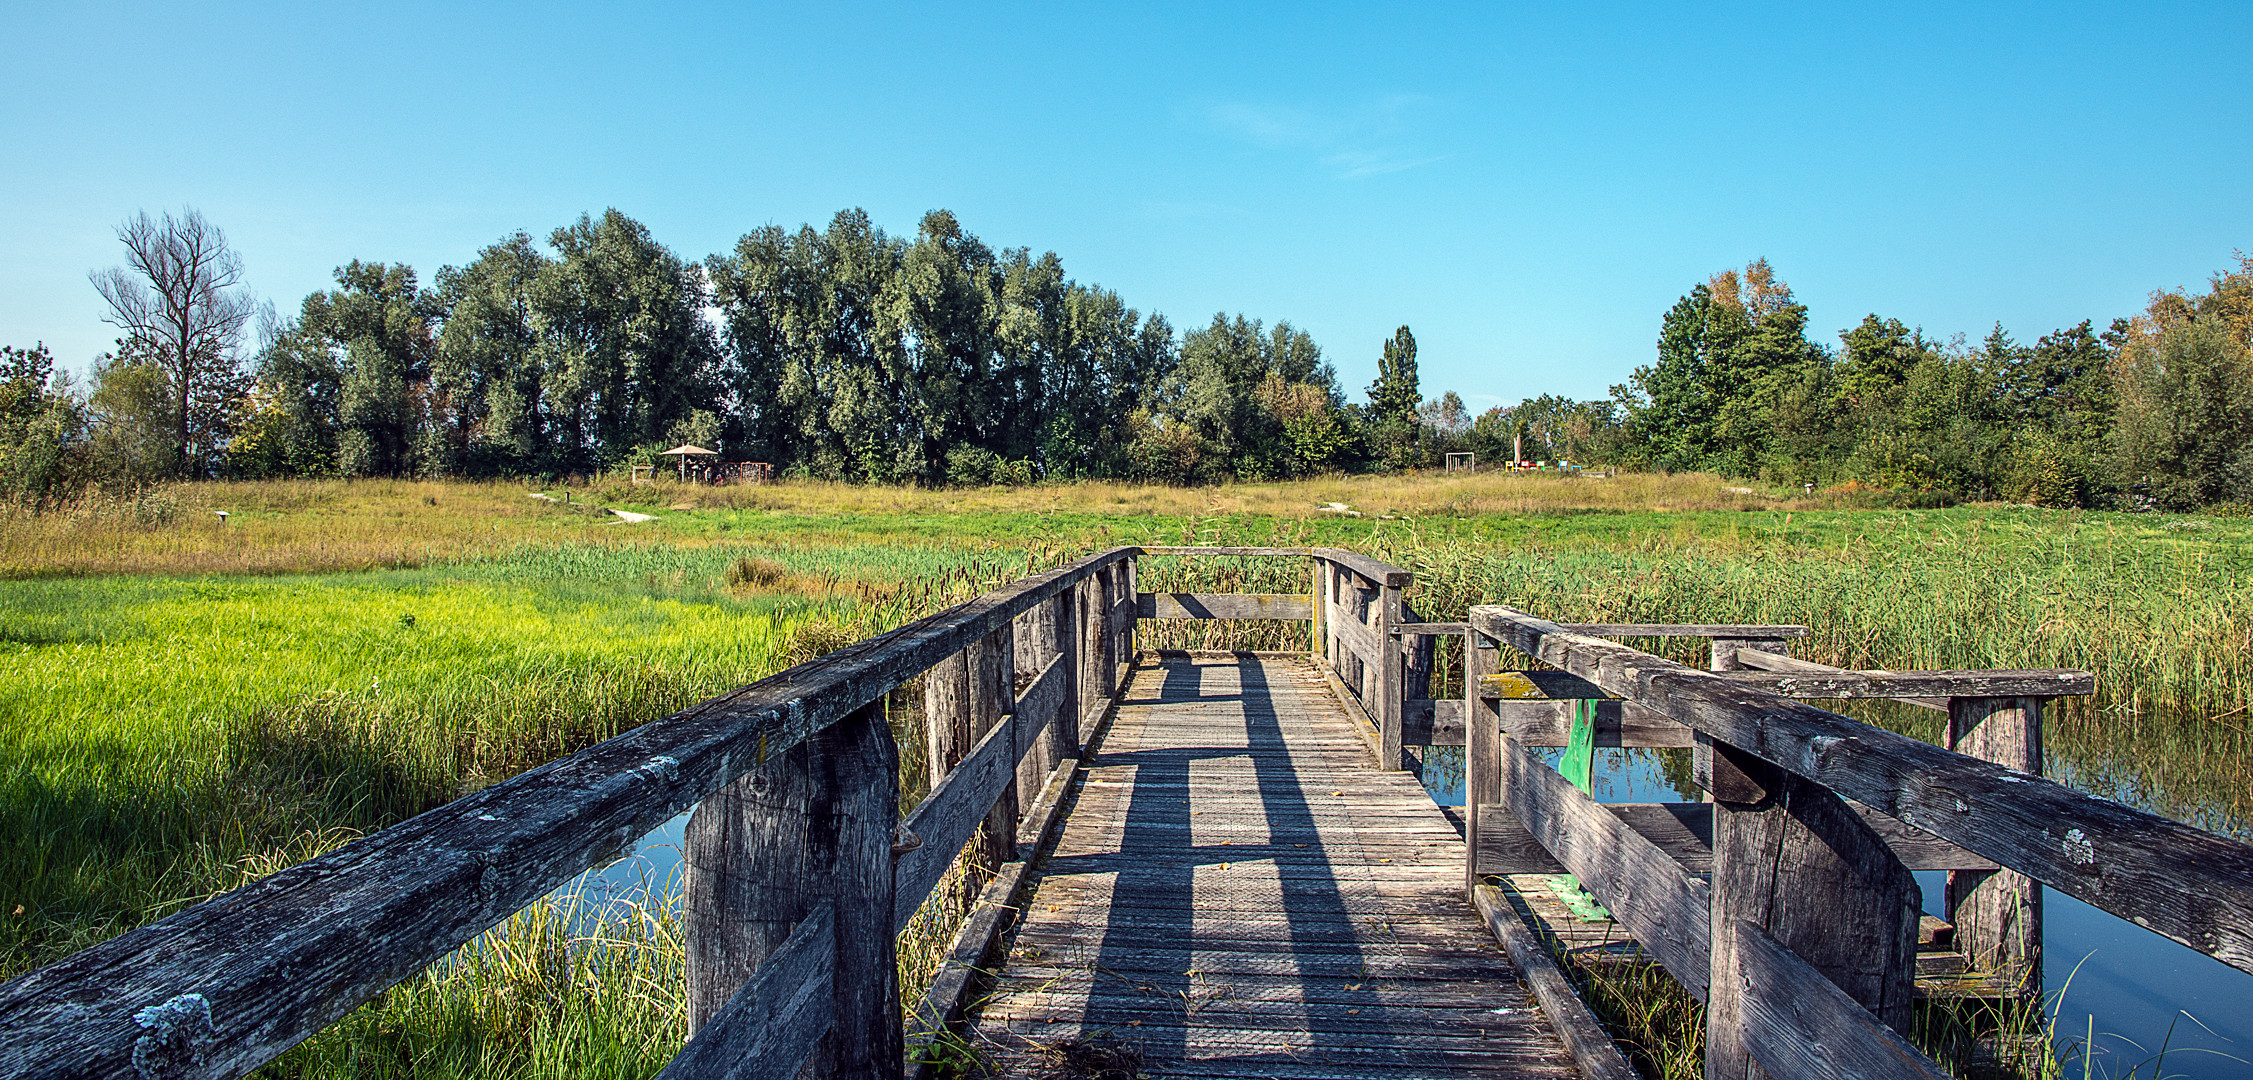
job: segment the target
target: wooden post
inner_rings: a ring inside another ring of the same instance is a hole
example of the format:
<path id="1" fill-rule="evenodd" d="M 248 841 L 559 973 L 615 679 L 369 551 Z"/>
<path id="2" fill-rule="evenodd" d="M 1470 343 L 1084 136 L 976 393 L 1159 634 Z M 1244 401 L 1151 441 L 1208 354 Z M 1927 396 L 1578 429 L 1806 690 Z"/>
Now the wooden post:
<path id="1" fill-rule="evenodd" d="M 1431 677 L 1435 666 L 1437 637 L 1419 634 L 1397 639 L 1401 658 L 1401 669 L 1403 673 L 1401 696 L 1403 700 L 1431 698 Z M 1400 606 L 1402 622 L 1415 623 L 1424 621 L 1413 608 L 1403 602 Z"/>
<path id="2" fill-rule="evenodd" d="M 1096 651 L 1097 685 L 1099 696 L 1105 699 L 1114 698 L 1118 675 L 1116 627 L 1117 615 L 1116 607 L 1117 595 L 1115 583 L 1118 573 L 1115 565 L 1097 571 L 1095 594 L 1098 599 L 1095 620 L 1097 644 Z"/>
<path id="3" fill-rule="evenodd" d="M 1081 581 L 1072 589 L 1074 620 L 1077 717 L 1074 742 L 1083 747 L 1092 734 L 1101 712 L 1099 665 L 1100 641 L 1095 630 L 1098 606 L 1097 578 L 1091 577 Z"/>
<path id="4" fill-rule="evenodd" d="M 975 744 L 970 728 L 972 681 L 966 650 L 949 656 L 928 671 L 925 677 L 925 726 L 927 778 L 933 788 L 949 774 Z"/>
<path id="5" fill-rule="evenodd" d="M 1125 561 L 1120 590 L 1120 607 L 1122 611 L 1121 642 L 1121 661 L 1130 671 L 1137 660 L 1136 633 L 1139 619 L 1138 590 L 1138 559 L 1130 558 Z M 1124 689 L 1126 676 L 1122 674 L 1120 688 Z"/>
<path id="6" fill-rule="evenodd" d="M 1710 652 L 1709 669 L 1716 671 L 1745 670 L 1746 666 L 1737 659 L 1736 653 L 1741 647 L 1789 656 L 1789 642 L 1783 639 L 1766 639 L 1717 637 L 1710 639 Z"/>
<path id="7" fill-rule="evenodd" d="M 1374 701 L 1367 702 L 1379 728 L 1379 768 L 1388 772 L 1402 769 L 1401 699 L 1404 682 L 1401 649 L 1392 634 L 1392 626 L 1400 620 L 1401 598 L 1399 586 L 1382 585 L 1372 625 L 1377 661 L 1374 682 Z"/>
<path id="8" fill-rule="evenodd" d="M 1700 778 L 1715 799 L 1706 1075 L 1711 1080 L 1743 1080 L 1766 1076 L 1746 1049 L 1745 1031 L 1753 1005 L 1747 997 L 1772 991 L 1748 978 L 1736 927 L 1740 920 L 1759 927 L 1895 1030 L 1907 1035 L 1913 994 L 1919 894 L 1914 878 L 1881 838 L 1835 793 L 1701 734 Z"/>
<path id="9" fill-rule="evenodd" d="M 1057 604 L 1052 600 L 1035 606 L 1018 617 L 1012 631 L 1014 646 L 1014 671 L 1022 675 L 1038 676 L 1059 653 L 1056 637 Z M 1060 756 L 1050 732 L 1054 726 L 1052 717 L 1038 717 L 1045 726 L 1020 755 L 1017 770 L 1017 791 L 1021 800 L 1020 812 L 1039 795 Z"/>
<path id="10" fill-rule="evenodd" d="M 957 762 L 995 727 L 1007 721 L 1014 705 L 1014 650 L 1012 624 L 1005 624 L 966 649 L 972 692 L 968 698 L 970 735 L 957 754 Z M 975 862 L 990 872 L 1016 858 L 1015 842 L 1019 813 L 1019 788 L 1013 779 L 990 810 L 981 828 Z"/>
<path id="11" fill-rule="evenodd" d="M 2041 969 L 2043 904 L 2042 887 L 2026 875 L 2013 871 L 1950 870 L 1946 890 L 1946 910 L 1960 948 L 1979 970 L 2011 974 L 2016 979 L 2022 994 L 2039 995 L 2042 991 Z M 1960 698 L 1949 698 L 1948 749 L 2037 776 L 2043 773 L 2041 722 L 2044 698 Z"/>
<path id="12" fill-rule="evenodd" d="M 690 1035 L 714 1015 L 819 902 L 834 901 L 836 943 L 829 1032 L 802 1077 L 899 1077 L 903 1050 L 893 928 L 893 843 L 898 801 L 896 750 L 879 700 L 846 716 L 698 805 L 684 834 L 683 926 Z"/>
<path id="13" fill-rule="evenodd" d="M 1056 757 L 1076 757 L 1080 754 L 1079 722 L 1082 712 L 1081 697 L 1080 634 L 1078 590 L 1068 589 L 1058 593 L 1054 599 L 1052 631 L 1057 664 L 1064 673 L 1065 687 L 1059 697 L 1058 712 L 1048 726 L 1048 739 Z"/>
<path id="14" fill-rule="evenodd" d="M 1324 610 L 1326 602 L 1324 564 L 1319 556 L 1310 558 L 1310 580 L 1309 639 L 1310 656 L 1318 660 L 1327 660 L 1327 651 L 1324 630 Z"/>
<path id="15" fill-rule="evenodd" d="M 1496 644 L 1474 629 L 1466 632 L 1464 653 L 1465 791 L 1466 875 L 1468 887 L 1474 894 L 1480 883 L 1477 862 L 1480 840 L 1480 807 L 1502 803 L 1501 735 L 1498 712 L 1480 692 L 1480 679 L 1499 670 L 1500 652 Z"/>

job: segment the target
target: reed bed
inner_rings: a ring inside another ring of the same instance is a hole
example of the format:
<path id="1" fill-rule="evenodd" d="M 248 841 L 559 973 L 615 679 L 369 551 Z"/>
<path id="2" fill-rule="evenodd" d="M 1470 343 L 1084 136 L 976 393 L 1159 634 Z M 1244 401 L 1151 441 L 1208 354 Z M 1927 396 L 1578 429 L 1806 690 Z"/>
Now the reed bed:
<path id="1" fill-rule="evenodd" d="M 1123 543 L 1349 546 L 1417 572 L 1409 602 L 1428 618 L 1451 619 L 1470 603 L 1506 603 L 1565 621 L 1800 622 L 1815 628 L 1800 655 L 1856 667 L 2086 667 L 2099 672 L 2100 696 L 2052 713 L 2052 772 L 2082 787 L 2241 836 L 2253 812 L 2253 524 L 2202 518 L 2053 513 L 2005 508 L 1844 512 L 1792 493 L 1729 491 L 1717 477 L 1489 477 L 1361 478 L 1187 490 L 1092 484 L 934 492 L 808 484 L 719 489 L 593 484 L 531 500 L 524 485 L 345 481 L 183 485 L 42 518 L 0 518 L 0 669 L 0 977 L 23 971 L 670 711 L 1090 551 Z M 271 1066 L 273 1076 L 648 1075 L 679 1045 L 678 938 L 662 886 L 603 925 L 585 924 L 568 895 L 527 911 Z M 1306 560 L 1164 556 L 1142 562 L 1146 591 L 1306 593 Z M 1306 649 L 1304 624 L 1168 622 L 1141 627 L 1142 647 Z M 902 940 L 903 991 L 926 983 L 980 883 L 957 873 Z M 927 790 L 918 685 L 892 699 L 905 810 Z M 1844 712 L 1931 739 L 1937 714 L 1860 702 Z M 1446 642 L 1433 694 L 1460 693 L 1453 642 Z M 597 508 L 631 504 L 661 519 L 628 527 Z M 1638 642 L 1702 664 L 1696 642 Z"/>

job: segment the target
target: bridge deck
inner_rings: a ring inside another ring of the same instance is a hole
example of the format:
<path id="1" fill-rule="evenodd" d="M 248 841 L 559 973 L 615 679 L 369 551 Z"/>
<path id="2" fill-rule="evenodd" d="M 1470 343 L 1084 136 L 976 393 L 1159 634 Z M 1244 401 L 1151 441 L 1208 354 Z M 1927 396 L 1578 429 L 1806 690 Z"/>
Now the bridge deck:
<path id="1" fill-rule="evenodd" d="M 1572 1061 L 1464 896 L 1461 840 L 1410 774 L 1377 772 L 1363 736 L 1317 672 L 1304 661 L 1268 657 L 1170 658 L 1136 671 L 1107 735 L 1091 752 L 1085 782 L 1023 915 L 994 989 L 974 1018 L 974 1039 L 1006 1074 L 1033 1072 L 1076 1041 L 1103 1034 L 1138 1051 L 1149 1076 L 1251 1077 L 1570 1076 Z"/>

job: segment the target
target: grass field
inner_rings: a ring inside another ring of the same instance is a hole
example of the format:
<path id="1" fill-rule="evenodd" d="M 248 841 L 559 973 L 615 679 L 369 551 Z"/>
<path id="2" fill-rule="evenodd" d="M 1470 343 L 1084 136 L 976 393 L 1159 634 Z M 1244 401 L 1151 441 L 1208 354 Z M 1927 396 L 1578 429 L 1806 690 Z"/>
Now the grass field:
<path id="1" fill-rule="evenodd" d="M 2253 834 L 2253 522 L 1979 507 L 1921 511 L 1858 509 L 1835 497 L 1732 489 L 1715 477 L 1480 476 L 1169 489 L 1100 484 L 945 492 L 797 484 L 725 489 L 595 486 L 533 499 L 523 485 L 345 481 L 190 485 L 43 518 L 0 517 L 0 708 L 0 976 L 17 973 L 671 710 L 1088 550 L 1123 543 L 1337 544 L 1397 562 L 1420 575 L 1411 600 L 1430 618 L 1493 601 L 1572 621 L 1799 621 L 1815 627 L 1801 655 L 1857 667 L 2092 667 L 2103 689 L 2050 723 L 2054 768 L 2081 785 L 2231 833 Z M 644 1076 L 678 1043 L 677 971 L 678 944 L 661 896 L 592 930 L 538 908 L 276 1063 L 287 1075 Z M 1153 558 L 1143 586 L 1304 591 L 1303 563 Z M 1858 714 L 1930 738 L 1928 714 L 1871 705 Z M 1146 641 L 1207 642 L 1214 628 L 1171 626 Z M 657 516 L 629 526 L 600 509 L 611 505 Z"/>

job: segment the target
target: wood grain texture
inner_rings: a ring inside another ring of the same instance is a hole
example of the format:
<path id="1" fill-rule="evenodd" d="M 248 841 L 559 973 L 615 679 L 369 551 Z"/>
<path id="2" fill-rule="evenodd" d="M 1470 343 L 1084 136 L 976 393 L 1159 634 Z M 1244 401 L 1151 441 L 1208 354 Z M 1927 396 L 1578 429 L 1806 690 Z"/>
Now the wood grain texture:
<path id="1" fill-rule="evenodd" d="M 1171 546 L 1142 546 L 1137 549 L 1144 554 L 1174 556 L 1178 555 L 1228 557 L 1306 557 L 1315 553 L 1315 549 L 1302 547 L 1193 547 Z"/>
<path id="2" fill-rule="evenodd" d="M 1314 548 L 1312 552 L 1313 556 L 1352 572 L 1372 587 L 1385 587 L 1400 588 L 1412 584 L 1413 576 L 1409 571 L 1351 551 L 1333 548 Z"/>
<path id="3" fill-rule="evenodd" d="M 132 1014 L 194 992 L 209 1002 L 212 1028 L 188 1077 L 232 1076 L 247 1072 L 705 798 L 1033 606 L 1135 552 L 1123 547 L 1083 558 L 657 720 L 142 928 L 0 985 L 0 1075 L 128 1076 L 141 1029 Z"/>
<path id="4" fill-rule="evenodd" d="M 930 1077 L 938 1074 L 937 1057 L 927 1051 L 944 1033 L 956 1028 L 978 987 L 981 975 L 995 963 L 1001 937 L 1013 921 L 1031 878 L 1029 861 L 1021 860 L 1006 864 L 984 888 L 970 914 L 959 927 L 946 959 L 908 1022 L 903 1067 L 910 1077 Z M 1060 761 L 1041 788 L 1020 832 L 1020 851 L 1036 856 L 1051 835 L 1069 796 L 1070 786 L 1077 769 L 1077 760 Z"/>
<path id="5" fill-rule="evenodd" d="M 1827 979 L 1823 974 L 1755 925 L 1740 921 L 1729 926 L 1748 1004 L 1743 1037 L 1752 1055 L 1774 1080 L 1945 1080 L 1950 1075 Z"/>
<path id="6" fill-rule="evenodd" d="M 1600 637 L 1684 637 L 1774 639 L 1805 637 L 1809 632 L 1809 627 L 1802 625 L 1684 624 L 1664 624 L 1566 623 L 1560 625 L 1571 632 Z"/>
<path id="7" fill-rule="evenodd" d="M 1757 648 L 1742 647 L 1732 650 L 1733 662 L 1732 667 L 1716 670 L 1741 670 L 1750 669 L 1773 672 L 1818 675 L 1845 674 L 1849 670 L 1790 656 L 1784 649 L 1771 646 Z M 1895 699 L 1914 706 L 1944 712 L 1948 709 L 1945 698 L 1904 697 Z"/>
<path id="8" fill-rule="evenodd" d="M 2253 971 L 2253 847 L 1992 763 L 1983 762 L 1598 638 L 1569 633 L 1556 624 L 1498 606 L 1473 607 L 1470 620 L 1484 633 L 1670 716 L 1843 795 L 2246 971 Z"/>
<path id="9" fill-rule="evenodd" d="M 1613 915 L 1694 997 L 1705 999 L 1710 964 L 1708 886 L 1684 871 L 1665 851 L 1642 836 L 1512 740 L 1503 739 L 1501 753 L 1501 800 L 1513 817 Z"/>
<path id="10" fill-rule="evenodd" d="M 1807 699 L 1836 699 L 1975 696 L 1984 697 L 2083 695 L 2094 693 L 2094 673 L 2067 669 L 2026 670 L 1804 673 L 1761 671 L 1731 672 L 1725 677 L 1788 697 Z"/>
<path id="11" fill-rule="evenodd" d="M 780 769 L 764 770 L 701 806 L 691 820 L 682 845 L 686 870 L 682 919 L 687 956 L 691 1035 L 726 1006 L 818 907 L 833 908 L 833 977 L 819 1006 L 832 1033 L 807 1065 L 816 1076 L 878 1076 L 891 1074 L 863 1046 L 870 1039 L 898 1038 L 898 1005 L 892 923 L 897 757 L 880 703 L 862 708 L 786 753 Z M 759 1038 L 758 1033 L 738 1033 L 733 1040 Z"/>
<path id="12" fill-rule="evenodd" d="M 1750 977 L 1735 947 L 1743 938 L 1726 936 L 1731 927 L 1751 922 L 1798 954 L 1883 1023 L 1907 1032 L 1915 990 L 1919 892 L 1913 877 L 1877 836 L 1833 791 L 1717 743 L 1714 755 L 1753 775 L 1768 797 L 1757 803 L 1717 802 L 1713 804 L 1712 940 L 1711 981 L 1716 990 L 1707 1000 L 1706 1076 L 1714 1080 L 1743 1080 L 1759 1076 L 1747 1030 L 1756 1011 L 1773 1006 L 1762 1000 L 1783 990 Z"/>
<path id="13" fill-rule="evenodd" d="M 1100 1031 L 1140 1046 L 1151 1076 L 1567 1077 L 1573 1060 L 1464 896 L 1461 843 L 1422 788 L 1408 774 L 1379 772 L 1320 671 L 1299 659 L 1225 657 L 1166 657 L 1138 669 L 1101 744 L 1089 749 L 1084 783 L 1026 902 L 992 991 L 973 1015 L 971 1040 L 990 1049 L 1002 1074 L 1035 1073 L 1041 1044 Z"/>
<path id="14" fill-rule="evenodd" d="M 1297 621 L 1308 619 L 1311 614 L 1311 597 L 1298 594 L 1234 594 L 1142 593 L 1137 596 L 1138 617 L 1149 619 L 1211 619 Z"/>
<path id="15" fill-rule="evenodd" d="M 1979 969 L 2006 974 L 2023 993 L 2040 994 L 2041 982 L 2043 902 L 2042 887 L 2022 873 L 1994 867 L 1983 869 L 1959 869 L 1949 875 L 1944 905 L 1963 951 Z M 2042 774 L 2042 699 L 2023 697 L 1957 698 L 1949 702 L 1948 746 L 1960 753 L 2034 775 Z"/>
<path id="16" fill-rule="evenodd" d="M 1545 947 L 1494 886 L 1478 884 L 1470 891 L 1473 904 L 1519 970 L 1580 1069 L 1585 1080 L 1638 1080 L 1638 1074 L 1584 1003 Z"/>
<path id="17" fill-rule="evenodd" d="M 897 859 L 898 890 L 893 911 L 895 928 L 904 928 L 950 865 L 984 826 L 990 809 L 1015 780 L 1016 744 L 1007 726 L 996 726 L 931 791 L 905 819 L 905 827 L 923 842 Z"/>
<path id="18" fill-rule="evenodd" d="M 681 1052 L 658 1074 L 658 1080 L 701 1080 L 708 1077 L 726 1080 L 793 1080 L 829 1029 L 836 955 L 834 905 L 825 901 L 807 915 L 739 990 L 699 1028 Z"/>

